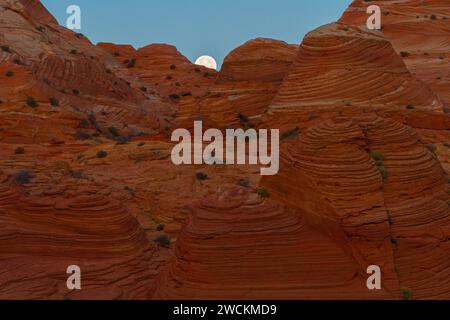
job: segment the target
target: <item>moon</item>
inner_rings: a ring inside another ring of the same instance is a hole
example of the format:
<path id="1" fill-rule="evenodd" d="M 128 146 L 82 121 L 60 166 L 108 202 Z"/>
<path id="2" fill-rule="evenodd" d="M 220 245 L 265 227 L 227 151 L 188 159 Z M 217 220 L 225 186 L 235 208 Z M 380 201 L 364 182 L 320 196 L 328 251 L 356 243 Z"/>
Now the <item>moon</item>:
<path id="1" fill-rule="evenodd" d="M 196 65 L 200 65 L 211 69 L 217 70 L 217 64 L 216 60 L 213 57 L 205 55 L 198 58 L 197 59 L 195 63 Z"/>

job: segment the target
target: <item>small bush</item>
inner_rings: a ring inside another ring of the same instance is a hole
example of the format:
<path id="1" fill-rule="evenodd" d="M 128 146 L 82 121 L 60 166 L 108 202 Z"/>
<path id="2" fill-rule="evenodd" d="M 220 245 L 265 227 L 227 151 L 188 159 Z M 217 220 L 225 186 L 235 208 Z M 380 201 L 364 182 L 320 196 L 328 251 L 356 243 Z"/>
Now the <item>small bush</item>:
<path id="1" fill-rule="evenodd" d="M 98 151 L 97 154 L 97 158 L 102 159 L 100 158 L 105 158 L 109 155 L 108 154 L 106 151 L 102 150 L 100 151 Z"/>
<path id="2" fill-rule="evenodd" d="M 168 248 L 170 247 L 172 242 L 169 236 L 165 235 L 164 235 L 157 237 L 154 241 L 156 242 L 158 246 Z"/>
<path id="3" fill-rule="evenodd" d="M 268 198 L 270 197 L 270 193 L 267 189 L 263 188 L 259 187 L 261 188 L 258 188 L 254 191 L 262 198 Z"/>
<path id="4" fill-rule="evenodd" d="M 197 180 L 202 181 L 208 180 L 208 175 L 202 172 L 198 172 L 197 174 L 196 172 L 196 176 Z"/>
<path id="5" fill-rule="evenodd" d="M 180 97 L 178 94 L 174 93 L 172 94 L 170 94 L 169 97 L 172 101 L 177 101 L 181 98 Z"/>
<path id="6" fill-rule="evenodd" d="M 4 52 L 11 53 L 10 47 L 6 45 L 2 45 L 1 48 Z"/>
<path id="7" fill-rule="evenodd" d="M 374 151 L 370 153 L 370 155 L 374 160 L 379 161 L 384 161 L 385 158 L 383 153 Z"/>
<path id="8" fill-rule="evenodd" d="M 412 294 L 411 289 L 404 287 L 402 289 L 401 287 L 402 299 L 405 300 L 411 300 L 412 298 Z"/>
<path id="9" fill-rule="evenodd" d="M 433 14 L 433 16 L 432 14 L 430 18 L 433 20 L 436 20 L 437 18 L 437 16 Z"/>
<path id="10" fill-rule="evenodd" d="M 410 56 L 409 52 L 403 51 L 401 52 L 400 53 L 401 57 L 406 58 Z"/>
<path id="11" fill-rule="evenodd" d="M 176 65 L 172 64 L 170 67 L 170 70 L 175 70 L 176 69 Z"/>
<path id="12" fill-rule="evenodd" d="M 408 104 L 406 108 L 409 110 L 412 110 L 416 108 L 412 105 L 410 103 L 409 106 Z"/>
<path id="13" fill-rule="evenodd" d="M 73 89 L 72 92 L 73 94 L 78 96 L 80 93 L 81 92 L 77 89 Z"/>
<path id="14" fill-rule="evenodd" d="M 17 65 L 21 65 L 22 63 L 22 62 L 19 58 L 15 58 L 13 61 L 13 63 Z"/>
<path id="15" fill-rule="evenodd" d="M 89 122 L 85 119 L 81 119 L 79 122 L 79 127 L 86 128 L 90 127 L 89 126 Z"/>
<path id="16" fill-rule="evenodd" d="M 145 142 L 139 142 L 137 146 L 140 147 L 144 146 L 145 144 Z"/>
<path id="17" fill-rule="evenodd" d="M 377 164 L 378 169 L 380 172 L 383 178 L 383 179 L 387 179 L 389 175 L 387 170 L 383 164 Z"/>
<path id="18" fill-rule="evenodd" d="M 15 149 L 15 153 L 16 155 L 20 155 L 25 153 L 25 149 L 23 147 L 19 147 Z"/>
<path id="19" fill-rule="evenodd" d="M 448 148 L 450 148 L 450 143 L 444 143 L 443 145 Z"/>
<path id="20" fill-rule="evenodd" d="M 147 88 L 143 86 L 139 88 L 141 89 L 140 90 L 143 92 L 147 92 Z"/>
<path id="21" fill-rule="evenodd" d="M 165 224 L 158 224 L 156 228 L 157 231 L 163 231 L 165 228 Z"/>
<path id="22" fill-rule="evenodd" d="M 59 101 L 55 98 L 50 98 L 50 101 L 49 99 L 51 106 L 56 107 L 60 106 L 59 105 Z"/>
<path id="23" fill-rule="evenodd" d="M 130 60 L 127 64 L 127 68 L 133 68 L 136 64 L 136 59 L 134 58 Z"/>
<path id="24" fill-rule="evenodd" d="M 167 75 L 166 78 L 166 80 L 171 80 L 174 78 L 170 75 Z"/>
<path id="25" fill-rule="evenodd" d="M 120 56 L 120 53 L 117 51 L 112 54 L 116 57 Z"/>
<path id="26" fill-rule="evenodd" d="M 33 178 L 32 174 L 25 170 L 18 172 L 15 176 L 15 182 L 21 185 L 28 184 L 30 183 L 32 178 Z"/>
<path id="27" fill-rule="evenodd" d="M 432 144 L 428 144 L 425 146 L 430 152 L 434 153 L 436 152 L 438 148 L 434 145 Z"/>
<path id="28" fill-rule="evenodd" d="M 109 134 L 113 136 L 114 137 L 118 137 L 120 134 L 118 129 L 114 127 L 109 127 L 108 130 Z"/>
<path id="29" fill-rule="evenodd" d="M 74 55 L 77 54 L 77 50 L 75 49 L 73 49 L 69 52 Z"/>
<path id="30" fill-rule="evenodd" d="M 28 97 L 26 101 L 27 106 L 32 107 L 30 108 L 34 108 L 38 107 L 38 102 L 32 97 Z"/>
<path id="31" fill-rule="evenodd" d="M 14 72 L 10 70 L 8 70 L 5 75 L 7 76 L 5 77 L 12 77 L 14 74 Z"/>

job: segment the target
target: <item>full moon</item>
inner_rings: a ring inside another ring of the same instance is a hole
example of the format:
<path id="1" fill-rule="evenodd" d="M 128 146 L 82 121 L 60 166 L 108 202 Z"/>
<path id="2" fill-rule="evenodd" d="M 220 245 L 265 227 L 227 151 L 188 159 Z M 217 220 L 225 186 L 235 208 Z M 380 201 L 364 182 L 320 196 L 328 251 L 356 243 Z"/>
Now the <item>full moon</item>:
<path id="1" fill-rule="evenodd" d="M 195 63 L 196 65 L 200 65 L 211 69 L 217 70 L 217 63 L 215 59 L 213 57 L 204 55 L 198 58 Z"/>

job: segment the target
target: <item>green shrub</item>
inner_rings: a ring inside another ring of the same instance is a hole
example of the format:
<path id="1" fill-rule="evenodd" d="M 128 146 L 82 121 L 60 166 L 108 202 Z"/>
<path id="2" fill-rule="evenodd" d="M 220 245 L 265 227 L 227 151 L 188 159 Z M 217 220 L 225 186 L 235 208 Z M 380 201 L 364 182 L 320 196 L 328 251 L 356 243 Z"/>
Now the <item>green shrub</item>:
<path id="1" fill-rule="evenodd" d="M 427 144 L 425 147 L 432 153 L 435 153 L 437 150 L 438 149 L 435 145 L 431 144 Z"/>
<path id="2" fill-rule="evenodd" d="M 154 240 L 156 242 L 158 246 L 168 248 L 170 247 L 172 242 L 169 236 L 165 235 L 162 235 L 158 237 Z"/>
<path id="3" fill-rule="evenodd" d="M 25 170 L 22 170 L 15 174 L 15 182 L 21 185 L 28 184 L 30 183 L 33 176 L 32 174 Z"/>
<path id="4" fill-rule="evenodd" d="M 22 147 L 17 147 L 15 150 L 15 154 L 18 155 L 23 154 L 25 153 L 25 149 Z"/>
<path id="5" fill-rule="evenodd" d="M 198 172 L 197 174 L 196 172 L 196 179 L 200 181 L 204 181 L 209 179 L 208 175 L 202 172 Z"/>
<path id="6" fill-rule="evenodd" d="M 411 289 L 404 287 L 401 288 L 402 298 L 404 300 L 411 300 L 412 298 L 412 294 Z"/>
<path id="7" fill-rule="evenodd" d="M 395 235 L 391 235 L 390 238 L 391 243 L 396 246 L 398 245 L 398 240 L 396 236 Z"/>
<path id="8" fill-rule="evenodd" d="M 410 56 L 409 52 L 403 51 L 400 52 L 401 57 L 406 58 Z"/>
<path id="9" fill-rule="evenodd" d="M 389 176 L 388 172 L 384 165 L 377 165 L 378 169 L 380 172 L 383 178 L 383 179 L 387 179 Z"/>
<path id="10" fill-rule="evenodd" d="M 255 191 L 260 197 L 264 198 L 268 198 L 270 197 L 270 193 L 267 189 L 260 187 L 255 190 Z"/>
<path id="11" fill-rule="evenodd" d="M 38 102 L 32 97 L 28 97 L 26 100 L 27 107 L 28 106 L 32 108 L 34 108 L 38 107 Z"/>
<path id="12" fill-rule="evenodd" d="M 170 94 L 169 97 L 172 101 L 177 101 L 181 98 L 180 97 L 178 94 L 174 93 L 172 94 Z"/>
<path id="13" fill-rule="evenodd" d="M 394 221 L 392 213 L 390 210 L 387 210 L 388 221 L 389 225 L 393 225 L 394 223 Z"/>
<path id="14" fill-rule="evenodd" d="M 2 45 L 1 48 L 4 52 L 11 53 L 10 47 L 6 45 Z"/>
<path id="15" fill-rule="evenodd" d="M 108 154 L 106 151 L 102 150 L 101 150 L 97 152 L 97 158 L 102 159 L 100 158 L 105 158 L 109 155 Z"/>
<path id="16" fill-rule="evenodd" d="M 370 153 L 370 156 L 376 161 L 384 161 L 385 158 L 383 153 L 375 151 L 374 151 Z"/>
<path id="17" fill-rule="evenodd" d="M 60 106 L 59 105 L 59 100 L 56 100 L 58 99 L 52 97 L 49 101 L 50 101 L 51 106 L 56 107 Z"/>

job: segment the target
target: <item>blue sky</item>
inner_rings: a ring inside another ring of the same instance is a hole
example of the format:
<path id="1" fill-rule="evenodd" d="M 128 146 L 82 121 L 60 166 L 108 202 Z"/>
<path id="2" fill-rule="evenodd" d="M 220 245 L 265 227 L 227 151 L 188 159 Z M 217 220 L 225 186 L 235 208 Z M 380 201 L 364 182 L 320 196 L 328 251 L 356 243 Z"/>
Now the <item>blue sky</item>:
<path id="1" fill-rule="evenodd" d="M 66 8 L 73 4 L 80 6 L 82 11 L 82 32 L 94 42 L 111 42 L 123 44 L 131 44 L 137 48 L 153 43 L 168 43 L 176 46 L 178 50 L 192 61 L 202 55 L 211 55 L 221 64 L 224 58 L 230 51 L 249 40 L 258 37 L 266 37 L 298 44 L 306 33 L 326 23 L 336 21 L 351 2 L 350 0 L 195 0 L 84 0 L 42 0 L 42 2 L 63 26 L 67 18 Z"/>

